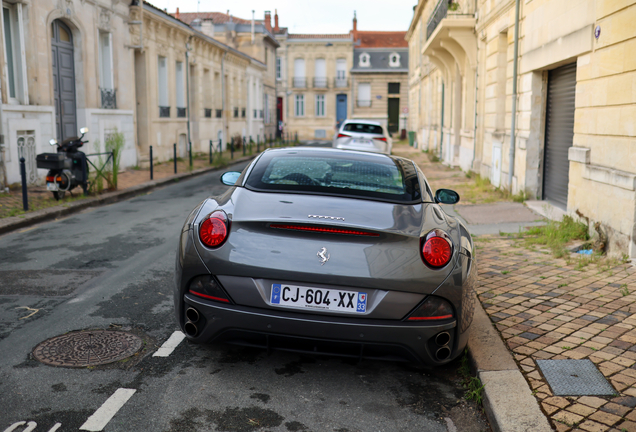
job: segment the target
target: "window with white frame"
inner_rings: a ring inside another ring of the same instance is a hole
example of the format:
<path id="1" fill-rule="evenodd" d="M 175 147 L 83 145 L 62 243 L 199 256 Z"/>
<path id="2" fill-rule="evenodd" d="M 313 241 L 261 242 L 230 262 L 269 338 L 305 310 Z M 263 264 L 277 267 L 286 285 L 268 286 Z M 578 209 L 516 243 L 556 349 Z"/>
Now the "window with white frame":
<path id="1" fill-rule="evenodd" d="M 316 100 L 315 115 L 319 117 L 324 117 L 325 115 L 325 95 L 316 95 Z"/>
<path id="2" fill-rule="evenodd" d="M 400 65 L 400 55 L 397 53 L 391 53 L 389 57 L 389 66 L 392 67 L 399 67 Z"/>
<path id="3" fill-rule="evenodd" d="M 167 66 L 167 61 L 166 57 L 160 56 L 158 58 L 158 90 L 159 106 L 164 107 L 168 107 L 169 105 L 168 89 Z"/>
<path id="4" fill-rule="evenodd" d="M 370 55 L 367 53 L 362 53 L 359 58 L 359 66 L 362 67 L 369 67 L 370 65 Z"/>
<path id="5" fill-rule="evenodd" d="M 176 80 L 176 102 L 177 108 L 185 108 L 185 90 L 184 63 L 180 61 L 176 61 L 176 72 L 175 76 Z"/>
<path id="6" fill-rule="evenodd" d="M 337 59 L 336 62 L 336 78 L 339 80 L 345 80 L 346 78 L 346 59 L 342 58 L 343 59 Z"/>
<path id="7" fill-rule="evenodd" d="M 278 79 L 282 79 L 282 59 L 281 57 L 277 57 L 276 60 L 276 78 Z"/>
<path id="8" fill-rule="evenodd" d="M 305 115 L 305 99 L 303 94 L 299 94 L 295 95 L 295 115 L 296 117 L 300 117 Z"/>
<path id="9" fill-rule="evenodd" d="M 371 107 L 371 83 L 359 83 L 358 88 L 357 103 L 359 107 Z"/>
<path id="10" fill-rule="evenodd" d="M 112 55 L 111 33 L 99 31 L 99 43 L 98 50 L 99 48 L 100 86 L 103 89 L 112 89 L 113 87 Z"/>
<path id="11" fill-rule="evenodd" d="M 22 12 L 22 3 L 12 4 L 3 3 L 2 8 L 2 21 L 4 41 L 5 73 L 7 80 L 6 84 L 9 101 L 13 103 L 17 103 L 28 104 L 28 92 L 26 88 L 26 81 L 25 77 L 26 69 L 26 60 L 23 55 L 24 37 L 23 33 Z"/>

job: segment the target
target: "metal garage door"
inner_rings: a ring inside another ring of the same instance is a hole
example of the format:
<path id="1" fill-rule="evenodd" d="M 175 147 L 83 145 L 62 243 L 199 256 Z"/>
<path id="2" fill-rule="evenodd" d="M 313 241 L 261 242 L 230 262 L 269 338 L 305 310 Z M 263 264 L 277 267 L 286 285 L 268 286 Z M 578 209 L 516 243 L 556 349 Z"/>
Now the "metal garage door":
<path id="1" fill-rule="evenodd" d="M 568 149 L 573 145 L 576 75 L 576 62 L 548 72 L 548 84 L 546 117 L 543 188 L 543 198 L 564 209 L 567 207 L 567 201 L 569 177 Z"/>

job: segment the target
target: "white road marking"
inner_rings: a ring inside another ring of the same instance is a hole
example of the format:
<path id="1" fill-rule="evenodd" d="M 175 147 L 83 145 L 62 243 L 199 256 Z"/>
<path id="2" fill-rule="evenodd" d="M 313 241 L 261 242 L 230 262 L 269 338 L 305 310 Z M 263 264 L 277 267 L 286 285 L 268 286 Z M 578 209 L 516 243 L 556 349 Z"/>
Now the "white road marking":
<path id="1" fill-rule="evenodd" d="M 26 424 L 28 426 L 21 432 L 30 432 L 34 430 L 37 426 L 37 423 L 33 421 L 29 421 L 27 424 L 25 421 L 21 421 L 13 424 L 7 428 L 4 432 L 10 432 L 14 431 L 20 426 L 22 426 Z"/>
<path id="2" fill-rule="evenodd" d="M 175 331 L 170 337 L 153 355 L 153 357 L 168 357 L 179 344 L 185 338 L 185 334 L 180 331 Z"/>
<path id="3" fill-rule="evenodd" d="M 87 420 L 79 429 L 81 430 L 92 431 L 96 432 L 101 431 L 136 391 L 135 389 L 131 389 L 119 388 L 111 397 L 107 399 L 101 407 L 91 416 Z"/>
<path id="4" fill-rule="evenodd" d="M 54 432 L 62 426 L 61 423 L 57 423 L 48 431 L 50 432 Z"/>

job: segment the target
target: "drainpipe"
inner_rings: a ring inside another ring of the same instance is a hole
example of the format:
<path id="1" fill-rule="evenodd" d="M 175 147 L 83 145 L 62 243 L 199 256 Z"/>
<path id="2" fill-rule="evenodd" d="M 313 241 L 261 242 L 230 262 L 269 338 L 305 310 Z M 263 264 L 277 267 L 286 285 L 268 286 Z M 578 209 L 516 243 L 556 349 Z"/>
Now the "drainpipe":
<path id="1" fill-rule="evenodd" d="M 229 137 L 229 127 L 226 110 L 226 86 L 224 65 L 226 56 L 227 56 L 227 50 L 222 57 L 221 67 L 222 97 L 222 111 L 223 121 L 224 135 L 223 140 L 225 143 L 227 149 L 227 145 Z"/>
<path id="2" fill-rule="evenodd" d="M 443 153 L 442 149 L 443 147 L 444 133 L 443 129 L 444 125 L 444 110 L 445 96 L 444 98 L 445 89 L 444 82 L 442 82 L 441 107 L 441 117 L 440 128 L 441 132 L 440 145 L 439 149 L 440 155 L 439 157 L 442 161 Z"/>
<path id="3" fill-rule="evenodd" d="M 255 17 L 254 19 L 255 10 L 252 10 L 251 29 L 251 44 L 253 45 L 255 42 Z"/>
<path id="4" fill-rule="evenodd" d="M 187 115 L 187 132 L 188 148 L 190 155 L 192 151 L 191 146 L 190 119 L 190 114 L 191 110 L 190 103 L 190 76 L 189 53 L 190 48 L 189 43 L 190 38 L 186 44 L 186 51 L 185 55 L 186 59 L 186 89 L 187 95 L 186 93 Z"/>
<path id="5" fill-rule="evenodd" d="M 476 158 L 477 132 L 477 110 L 478 104 L 477 100 L 478 94 L 478 65 L 475 72 L 475 87 L 474 100 L 475 98 L 474 105 L 474 133 L 473 154 L 471 164 L 471 169 L 474 169 L 474 163 Z M 478 57 L 478 50 L 477 55 Z"/>
<path id="6" fill-rule="evenodd" d="M 512 183 L 514 172 L 515 149 L 516 119 L 517 91 L 518 71 L 517 72 L 518 58 L 519 24 L 519 18 L 520 0 L 515 0 L 515 20 L 514 43 L 513 75 L 512 102 L 511 138 L 510 145 L 509 158 L 510 164 L 509 168 L 508 183 L 511 193 L 512 191 Z"/>

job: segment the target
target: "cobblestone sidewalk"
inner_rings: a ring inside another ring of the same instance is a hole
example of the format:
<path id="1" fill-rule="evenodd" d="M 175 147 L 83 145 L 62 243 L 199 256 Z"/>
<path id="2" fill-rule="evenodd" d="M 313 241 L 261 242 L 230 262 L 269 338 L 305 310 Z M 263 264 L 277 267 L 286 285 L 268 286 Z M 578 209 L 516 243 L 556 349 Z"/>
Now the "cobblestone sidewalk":
<path id="1" fill-rule="evenodd" d="M 528 249 L 522 239 L 489 236 L 476 238 L 480 278 L 478 294 L 483 306 L 514 356 L 541 406 L 559 432 L 581 430 L 595 432 L 636 432 L 636 268 L 631 264 L 616 260 L 593 258 L 574 254 L 566 259 L 555 259 L 547 249 L 533 248 Z M 590 359 L 619 393 L 619 397 L 555 397 L 535 362 L 541 359 Z"/>

